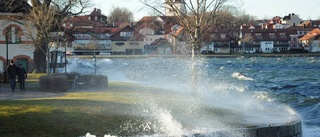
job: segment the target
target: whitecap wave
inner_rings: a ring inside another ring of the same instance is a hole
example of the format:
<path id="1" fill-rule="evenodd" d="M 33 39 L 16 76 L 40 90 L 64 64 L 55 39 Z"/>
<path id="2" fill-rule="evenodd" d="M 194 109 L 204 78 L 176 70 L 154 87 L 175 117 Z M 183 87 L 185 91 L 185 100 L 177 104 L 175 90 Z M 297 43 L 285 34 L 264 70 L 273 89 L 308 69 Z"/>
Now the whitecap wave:
<path id="1" fill-rule="evenodd" d="M 243 74 L 239 72 L 236 72 L 232 74 L 232 77 L 236 78 L 240 80 L 253 80 L 253 78 L 247 77 Z"/>

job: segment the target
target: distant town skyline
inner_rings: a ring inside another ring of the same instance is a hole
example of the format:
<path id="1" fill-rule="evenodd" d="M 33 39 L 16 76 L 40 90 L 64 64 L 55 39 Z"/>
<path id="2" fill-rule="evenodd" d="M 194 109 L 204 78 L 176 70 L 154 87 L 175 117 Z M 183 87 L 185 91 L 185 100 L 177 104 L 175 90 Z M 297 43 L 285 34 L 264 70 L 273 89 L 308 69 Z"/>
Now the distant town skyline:
<path id="1" fill-rule="evenodd" d="M 266 18 L 268 19 L 277 16 L 283 17 L 289 14 L 294 13 L 299 16 L 302 20 L 311 20 L 309 19 L 315 20 L 320 19 L 320 12 L 317 12 L 317 10 L 320 6 L 320 0 L 310 0 L 306 1 L 296 0 L 271 0 L 267 1 L 259 0 L 231 0 L 230 4 L 240 8 L 240 9 L 245 11 L 245 13 L 254 16 L 258 19 L 262 19 Z M 131 11 L 134 15 L 134 21 L 138 21 L 144 16 L 148 16 L 152 15 L 152 10 L 148 7 L 141 3 L 140 0 L 102 0 L 104 1 L 98 0 L 92 0 L 93 7 L 87 10 L 93 11 L 93 8 L 97 8 L 101 9 L 103 14 L 107 16 L 109 15 L 110 11 L 112 11 L 113 7 L 125 7 Z M 164 9 L 160 10 L 163 11 Z"/>

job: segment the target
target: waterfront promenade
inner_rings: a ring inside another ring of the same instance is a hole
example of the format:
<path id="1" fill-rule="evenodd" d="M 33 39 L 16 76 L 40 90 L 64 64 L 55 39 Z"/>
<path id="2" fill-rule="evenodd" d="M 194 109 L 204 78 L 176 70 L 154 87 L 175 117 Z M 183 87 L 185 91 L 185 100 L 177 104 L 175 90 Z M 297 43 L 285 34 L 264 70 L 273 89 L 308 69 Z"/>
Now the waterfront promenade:
<path id="1" fill-rule="evenodd" d="M 17 88 L 15 92 L 12 92 L 10 88 L 6 87 L 3 86 L 3 83 L 1 83 L 0 92 L 0 100 L 11 100 L 22 99 L 39 98 L 44 98 L 49 97 L 60 96 L 64 95 L 63 93 L 53 92 L 45 92 L 30 90 L 26 89 L 26 91 L 22 92 Z"/>

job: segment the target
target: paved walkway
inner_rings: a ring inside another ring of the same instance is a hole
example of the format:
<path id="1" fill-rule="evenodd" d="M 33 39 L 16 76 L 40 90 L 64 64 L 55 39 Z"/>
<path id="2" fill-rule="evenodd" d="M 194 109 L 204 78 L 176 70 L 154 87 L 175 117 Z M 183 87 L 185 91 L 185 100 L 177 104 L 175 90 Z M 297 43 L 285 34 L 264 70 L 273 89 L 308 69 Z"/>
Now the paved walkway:
<path id="1" fill-rule="evenodd" d="M 48 97 L 61 96 L 65 94 L 61 93 L 47 92 L 33 91 L 27 90 L 23 92 L 21 92 L 19 88 L 14 92 L 12 92 L 10 88 L 4 87 L 0 87 L 0 100 L 12 100 L 19 99 L 36 98 L 44 98 Z"/>

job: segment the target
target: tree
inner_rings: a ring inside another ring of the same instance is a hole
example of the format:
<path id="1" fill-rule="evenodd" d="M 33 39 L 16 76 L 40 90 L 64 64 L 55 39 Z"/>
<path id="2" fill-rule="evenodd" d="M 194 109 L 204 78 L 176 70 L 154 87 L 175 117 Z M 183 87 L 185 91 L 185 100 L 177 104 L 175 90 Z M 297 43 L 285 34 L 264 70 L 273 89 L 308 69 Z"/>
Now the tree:
<path id="1" fill-rule="evenodd" d="M 36 71 L 41 73 L 46 72 L 47 64 L 46 57 L 49 51 L 50 47 L 49 42 L 54 37 L 52 32 L 63 31 L 62 27 L 62 23 L 65 18 L 69 16 L 74 16 L 82 13 L 85 8 L 89 7 L 89 0 L 30 0 L 31 8 L 29 12 L 24 14 L 25 20 L 24 24 L 28 30 L 27 31 L 34 44 L 35 48 L 34 55 L 34 60 Z M 8 0 L 8 3 L 15 3 L 10 1 L 17 1 L 15 0 Z"/>
<path id="2" fill-rule="evenodd" d="M 214 26 L 214 21 L 217 17 L 217 13 L 220 9 L 228 0 L 191 0 L 187 3 L 185 3 L 186 7 L 190 14 L 181 12 L 177 6 L 175 5 L 176 0 L 165 0 L 165 4 L 168 5 L 169 10 L 174 13 L 180 25 L 184 27 L 184 30 L 188 33 L 191 40 L 192 64 L 192 90 L 195 94 L 197 91 L 197 81 L 198 83 L 196 71 L 197 61 L 197 55 L 200 54 L 200 50 L 202 41 L 202 34 L 210 27 Z M 139 0 L 143 3 L 149 7 L 150 7 L 161 14 L 164 15 L 161 11 L 151 4 L 151 3 L 156 1 L 154 0 Z M 184 0 L 180 1 L 184 2 Z"/>
<path id="3" fill-rule="evenodd" d="M 238 10 L 240 9 L 234 6 L 228 5 L 227 6 L 223 6 L 221 10 L 218 14 L 217 20 L 218 20 L 217 24 L 223 24 L 223 27 L 226 28 L 234 28 L 234 27 L 238 28 L 242 25 L 244 24 L 248 24 L 256 17 L 251 16 L 247 14 L 246 15 L 244 11 Z"/>
<path id="4" fill-rule="evenodd" d="M 117 8 L 113 8 L 109 16 L 108 17 L 108 24 L 111 25 L 114 23 L 123 22 L 132 22 L 133 20 L 133 13 L 126 8 L 115 7 Z"/>

